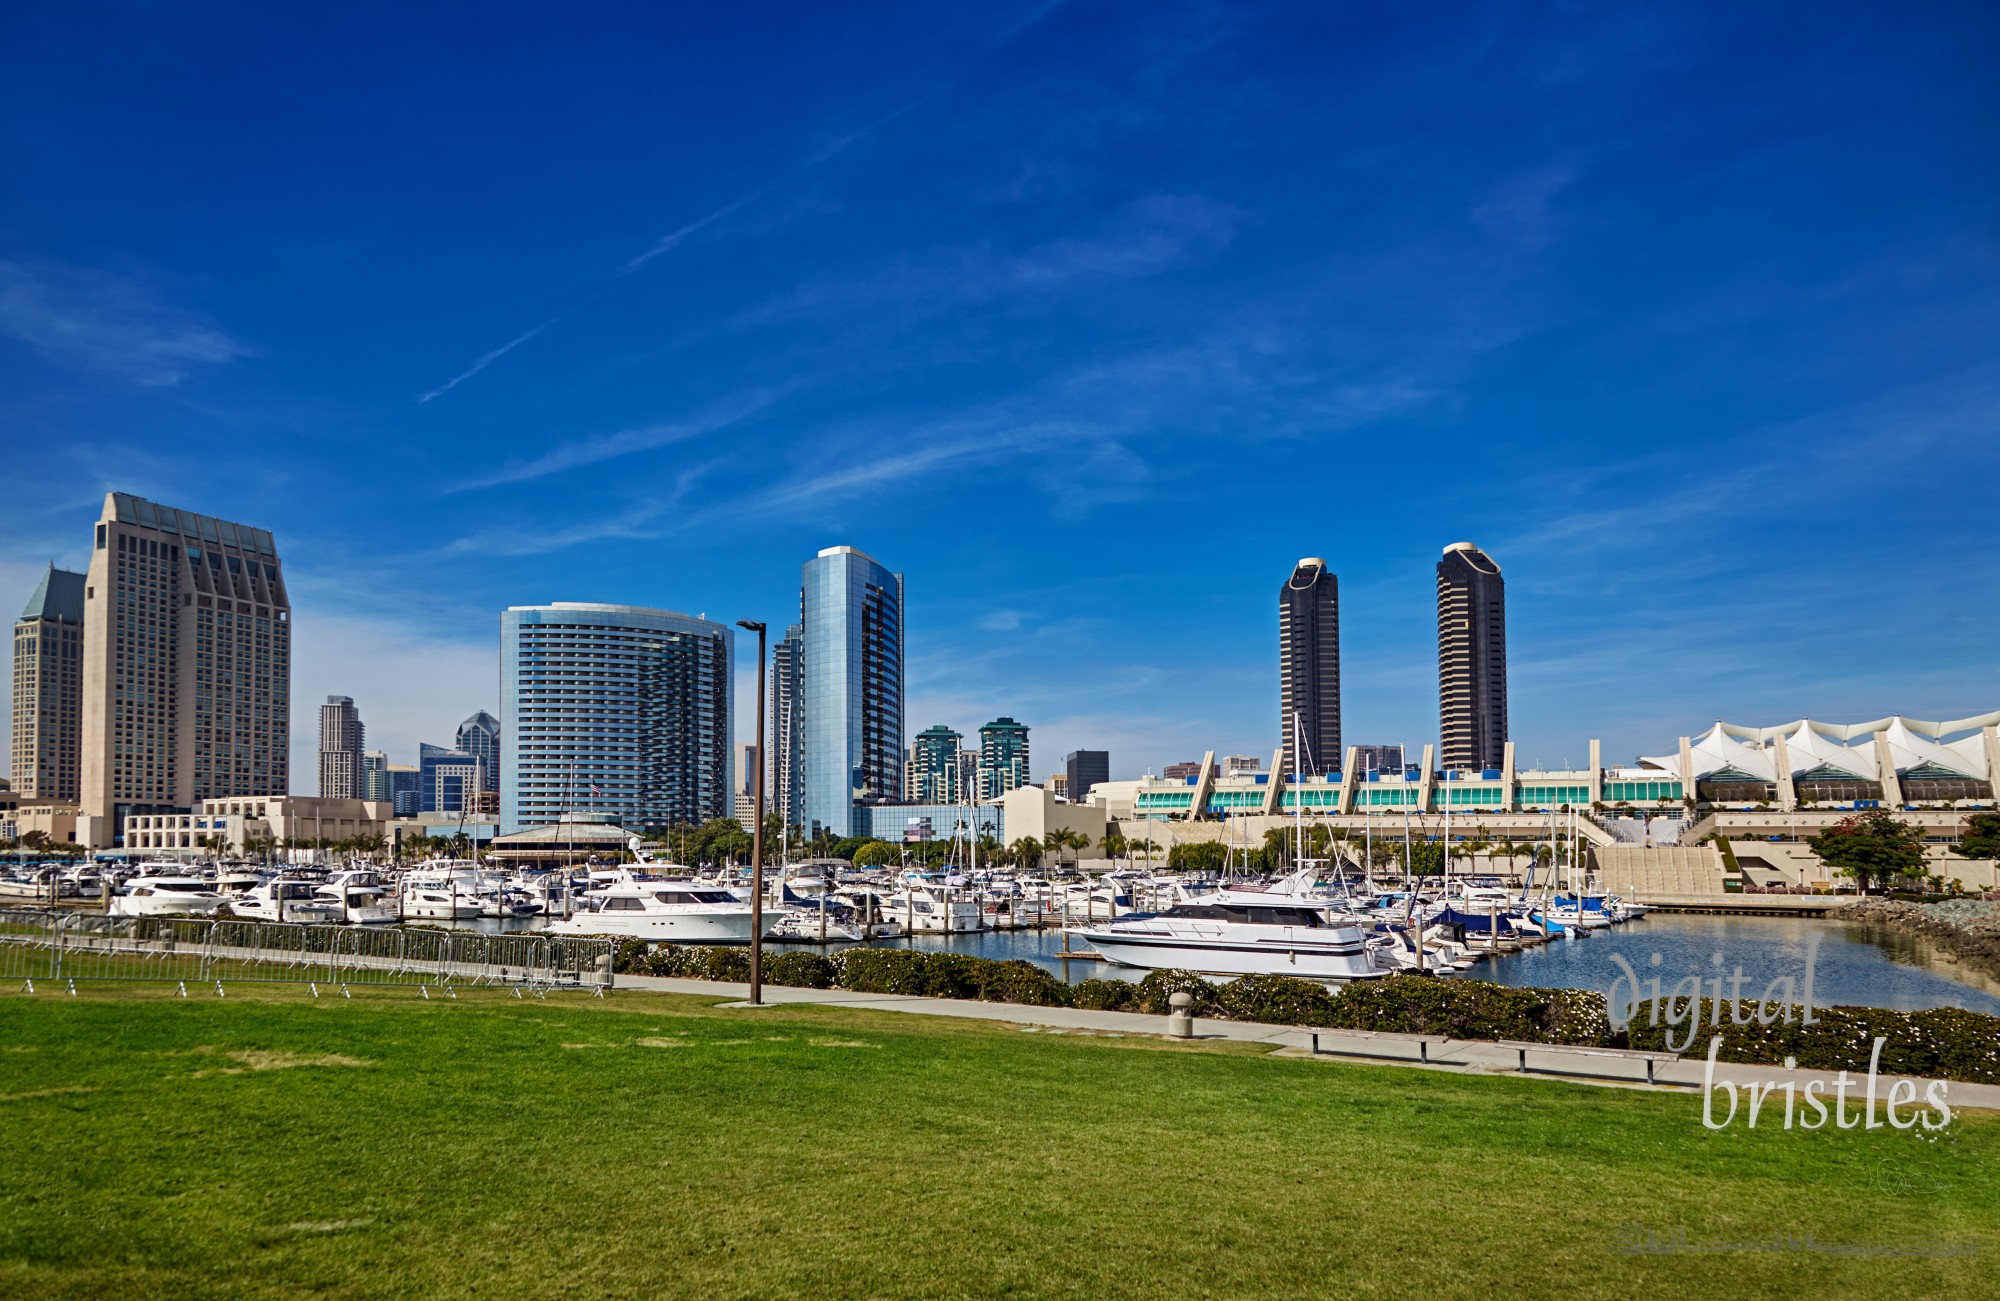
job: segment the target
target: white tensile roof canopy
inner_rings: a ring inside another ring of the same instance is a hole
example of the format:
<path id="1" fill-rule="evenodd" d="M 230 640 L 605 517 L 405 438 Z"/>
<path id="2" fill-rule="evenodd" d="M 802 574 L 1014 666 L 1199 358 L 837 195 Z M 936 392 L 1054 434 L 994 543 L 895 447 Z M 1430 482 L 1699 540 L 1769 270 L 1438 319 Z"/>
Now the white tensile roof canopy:
<path id="1" fill-rule="evenodd" d="M 1816 772 L 1828 777 L 1849 776 L 1857 780 L 1880 781 L 1882 776 L 1876 742 L 1883 741 L 1896 774 L 1917 770 L 1992 781 L 1983 730 L 2000 724 L 2000 711 L 1967 718 L 1934 722 L 1895 716 L 1859 724 L 1831 724 L 1805 719 L 1775 727 L 1755 728 L 1719 721 L 1691 744 L 1694 776 L 1699 779 L 1726 772 L 1771 783 L 1778 779 L 1778 738 L 1783 738 L 1786 763 L 1793 777 Z M 1644 766 L 1679 772 L 1679 755 L 1642 758 Z"/>

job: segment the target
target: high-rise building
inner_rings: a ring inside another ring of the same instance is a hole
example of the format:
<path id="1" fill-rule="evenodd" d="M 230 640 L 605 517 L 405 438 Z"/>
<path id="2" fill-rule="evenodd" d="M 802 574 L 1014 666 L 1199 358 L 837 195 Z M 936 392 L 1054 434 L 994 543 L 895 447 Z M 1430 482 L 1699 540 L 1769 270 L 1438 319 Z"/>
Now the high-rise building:
<path id="1" fill-rule="evenodd" d="M 1285 773 L 1325 773 L 1341 763 L 1339 619 L 1337 580 L 1321 558 L 1301 559 L 1279 591 L 1282 762 Z M 1301 741 L 1305 747 L 1303 755 L 1296 752 Z"/>
<path id="2" fill-rule="evenodd" d="M 1223 759 L 1221 767 L 1222 776 L 1237 776 L 1255 774 L 1262 771 L 1262 759 L 1254 755 L 1229 755 Z"/>
<path id="3" fill-rule="evenodd" d="M 396 817 L 401 818 L 417 817 L 421 812 L 421 795 L 422 769 L 417 766 L 403 766 L 390 764 L 386 767 L 386 775 L 390 800 Z"/>
<path id="4" fill-rule="evenodd" d="M 1043 789 L 1049 793 L 1058 797 L 1067 799 L 1068 781 L 1066 773 L 1054 773 L 1043 782 Z"/>
<path id="5" fill-rule="evenodd" d="M 767 719 L 767 811 L 779 813 L 787 827 L 803 827 L 804 802 L 804 730 L 799 716 L 804 697 L 801 686 L 803 629 L 799 623 L 789 626 L 784 637 L 773 647 Z"/>
<path id="6" fill-rule="evenodd" d="M 419 813 L 467 814 L 480 811 L 482 802 L 479 797 L 484 790 L 485 765 L 474 756 L 451 748 L 422 743 L 419 748 L 417 799 Z"/>
<path id="7" fill-rule="evenodd" d="M 824 831 L 843 838 L 856 833 L 855 805 L 897 801 L 903 791 L 904 621 L 904 577 L 850 546 L 823 549 L 803 566 L 799 724 L 803 732 L 803 824 L 808 836 Z"/>
<path id="8" fill-rule="evenodd" d="M 482 789 L 488 792 L 498 792 L 500 776 L 500 723 L 492 714 L 482 709 L 462 722 L 457 731 L 455 748 L 458 752 L 472 756 L 482 764 Z"/>
<path id="9" fill-rule="evenodd" d="M 917 734 L 910 747 L 906 802 L 914 804 L 947 805 L 968 803 L 967 789 L 962 781 L 960 761 L 962 734 L 940 723 Z"/>
<path id="10" fill-rule="evenodd" d="M 1181 780 L 1199 777 L 1201 766 L 1199 761 L 1182 761 L 1164 766 L 1161 776 L 1166 780 Z"/>
<path id="11" fill-rule="evenodd" d="M 1065 794 L 1072 803 L 1084 803 L 1095 785 L 1109 781 L 1108 751 L 1080 750 L 1066 755 Z"/>
<path id="12" fill-rule="evenodd" d="M 505 831 L 557 824 L 574 809 L 612 813 L 626 827 L 644 831 L 733 815 L 731 712 L 733 631 L 724 624 L 669 611 L 603 604 L 558 602 L 506 609 L 502 617 L 501 824 Z"/>
<path id="13" fill-rule="evenodd" d="M 1498 564 L 1470 542 L 1459 542 L 1446 547 L 1437 566 L 1437 596 L 1441 733 L 1440 764 L 1446 770 L 1501 769 L 1508 730 L 1504 584 Z"/>
<path id="14" fill-rule="evenodd" d="M 328 696 L 320 711 L 318 763 L 319 767 L 319 795 L 323 798 L 357 799 L 363 797 L 363 758 L 365 729 L 352 698 L 344 696 Z"/>
<path id="15" fill-rule="evenodd" d="M 163 506 L 123 493 L 109 493 L 96 529 L 85 591 L 80 802 L 85 817 L 107 819 L 107 838 L 115 844 L 127 815 L 187 811 L 206 799 L 281 794 L 289 791 L 290 606 L 279 558 L 269 532 Z"/>
<path id="16" fill-rule="evenodd" d="M 73 805 L 79 797 L 85 575 L 57 569 L 50 565 L 15 625 L 13 644 L 13 705 L 10 754 L 13 795 L 21 799 Z"/>
<path id="17" fill-rule="evenodd" d="M 393 802 L 389 775 L 390 767 L 385 751 L 364 751 L 361 758 L 361 798 L 368 801 Z"/>
<path id="18" fill-rule="evenodd" d="M 1355 764 L 1357 772 L 1403 772 L 1405 765 L 1403 745 L 1376 744 L 1355 746 Z"/>
<path id="19" fill-rule="evenodd" d="M 754 777 L 757 761 L 756 746 L 754 742 L 737 744 L 732 748 L 735 756 L 734 774 L 733 813 L 737 821 L 747 830 L 754 832 L 756 823 Z"/>
<path id="20" fill-rule="evenodd" d="M 981 800 L 997 799 L 1009 791 L 1032 784 L 1029 777 L 1030 757 L 1028 728 L 1010 717 L 1004 716 L 981 727 L 978 772 L 978 795 Z"/>

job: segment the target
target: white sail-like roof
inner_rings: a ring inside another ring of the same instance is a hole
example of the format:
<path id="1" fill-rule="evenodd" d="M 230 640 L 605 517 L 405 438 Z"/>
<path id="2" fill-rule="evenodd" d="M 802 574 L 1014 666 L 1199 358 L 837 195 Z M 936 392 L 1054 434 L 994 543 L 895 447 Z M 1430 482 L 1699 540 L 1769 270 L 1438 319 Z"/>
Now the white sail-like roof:
<path id="1" fill-rule="evenodd" d="M 1777 739 L 1784 738 L 1787 766 L 1794 777 L 1822 769 L 1850 774 L 1861 780 L 1879 781 L 1882 776 L 1875 745 L 1878 738 L 1885 743 L 1897 774 L 1929 766 L 1980 780 L 1993 780 L 1983 729 L 2000 726 L 2000 712 L 1936 722 L 1894 716 L 1860 724 L 1829 724 L 1807 719 L 1773 727 L 1750 727 L 1719 721 L 1690 745 L 1695 779 L 1729 770 L 1754 780 L 1777 781 Z M 1678 754 L 1641 759 L 1646 766 L 1679 772 Z"/>

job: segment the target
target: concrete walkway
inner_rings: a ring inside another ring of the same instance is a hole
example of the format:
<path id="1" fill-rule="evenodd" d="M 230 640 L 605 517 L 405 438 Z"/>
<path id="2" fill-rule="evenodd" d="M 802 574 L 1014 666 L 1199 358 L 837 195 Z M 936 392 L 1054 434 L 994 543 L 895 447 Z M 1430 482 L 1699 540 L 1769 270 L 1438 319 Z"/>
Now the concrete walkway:
<path id="1" fill-rule="evenodd" d="M 989 1021 L 1060 1033 L 1165 1037 L 1167 1018 L 1151 1015 L 765 985 L 765 1006 L 814 1005 Z M 1317 1060 L 1464 1073 L 1519 1074 L 1520 1051 L 1491 1042 L 1430 1038 L 1428 1064 L 1417 1062 L 1419 1036 L 1377 1035 L 1359 1031 L 1321 1030 Z M 1644 1061 L 1636 1057 L 1531 1050 L 1527 1051 L 1531 1076 L 1579 1084 L 1646 1089 Z M 1265 1043 L 1278 1055 L 1304 1058 L 1312 1055 L 1312 1033 L 1290 1026 L 1204 1019 L 1194 1022 L 1197 1040 Z M 620 975 L 615 988 L 691 995 L 715 999 L 720 1007 L 750 1009 L 748 984 Z M 1735 1085 L 1823 1081 L 1828 1099 L 1838 1073 L 1718 1062 L 1713 1079 Z M 1691 1094 L 1701 1091 L 1707 1067 L 1705 1058 L 1692 1056 L 1657 1068 L 1655 1089 Z M 2000 1109 L 2000 1086 L 1953 1082 L 1948 1089 L 1953 1108 Z M 1885 1100 L 1895 1080 L 1912 1077 L 1882 1075 L 1877 1078 L 1877 1097 Z M 1782 1093 L 1766 1103 L 1782 1124 Z M 1913 1079 L 1920 1108 L 1925 1081 Z M 1849 1096 L 1859 1098 L 1862 1085 L 1856 1084 Z M 1717 1114 L 1728 1109 L 1719 1097 Z"/>

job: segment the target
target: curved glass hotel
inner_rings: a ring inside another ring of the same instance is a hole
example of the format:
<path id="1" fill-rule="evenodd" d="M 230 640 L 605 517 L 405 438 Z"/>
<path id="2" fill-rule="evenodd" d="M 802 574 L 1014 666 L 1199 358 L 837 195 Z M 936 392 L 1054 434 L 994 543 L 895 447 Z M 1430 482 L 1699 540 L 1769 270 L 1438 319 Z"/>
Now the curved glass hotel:
<path id="1" fill-rule="evenodd" d="M 633 831 L 732 816 L 729 703 L 733 657 L 733 631 L 723 624 L 670 611 L 616 605 L 561 602 L 506 609 L 501 623 L 501 819 L 504 832 L 559 823 L 574 811 L 608 812 Z"/>
<path id="2" fill-rule="evenodd" d="M 904 578 L 851 546 L 825 548 L 803 566 L 801 599 L 800 696 L 797 740 L 803 790 L 802 813 L 807 835 L 824 829 L 842 838 L 858 833 L 857 805 L 892 803 L 902 798 L 904 749 Z"/>

